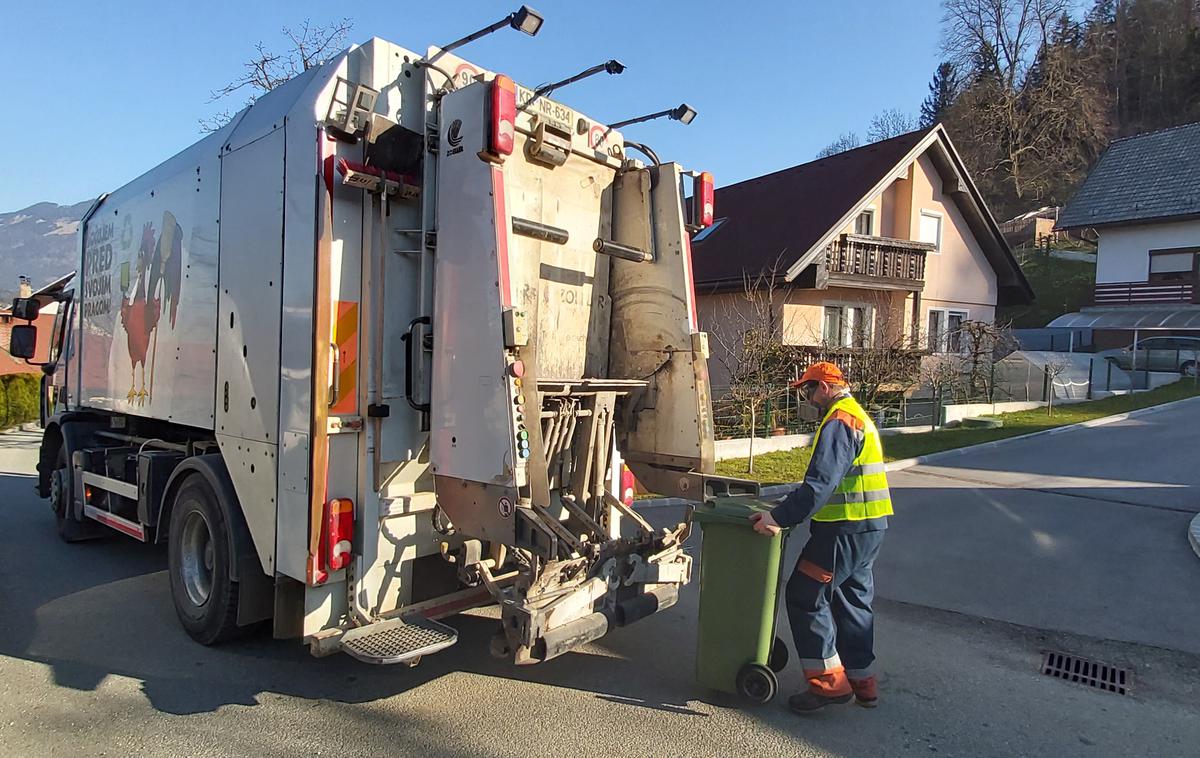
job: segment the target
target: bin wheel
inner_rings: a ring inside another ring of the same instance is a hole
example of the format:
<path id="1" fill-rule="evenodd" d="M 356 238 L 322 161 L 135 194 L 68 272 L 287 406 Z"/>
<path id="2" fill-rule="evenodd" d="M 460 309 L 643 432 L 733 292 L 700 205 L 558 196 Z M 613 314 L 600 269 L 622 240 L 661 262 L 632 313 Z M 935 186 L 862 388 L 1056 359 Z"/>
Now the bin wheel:
<path id="1" fill-rule="evenodd" d="M 768 668 L 760 664 L 753 663 L 744 665 L 739 671 L 736 680 L 737 691 L 743 697 L 755 704 L 764 704 L 769 702 L 776 696 L 778 684 L 774 673 Z"/>
<path id="2" fill-rule="evenodd" d="M 781 672 L 786 666 L 789 660 L 789 651 L 784 641 L 780 637 L 775 637 L 767 665 L 775 673 Z"/>

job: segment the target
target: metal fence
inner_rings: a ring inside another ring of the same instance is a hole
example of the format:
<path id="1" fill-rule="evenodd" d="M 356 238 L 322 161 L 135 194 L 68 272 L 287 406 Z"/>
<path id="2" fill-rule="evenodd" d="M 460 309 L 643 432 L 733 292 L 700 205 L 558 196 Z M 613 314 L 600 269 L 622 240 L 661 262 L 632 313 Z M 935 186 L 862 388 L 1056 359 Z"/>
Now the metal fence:
<path id="1" fill-rule="evenodd" d="M 802 419 L 800 411 L 801 400 L 797 391 L 790 390 L 785 395 L 764 404 L 764 408 L 755 414 L 753 436 L 764 437 L 776 434 L 802 434 L 815 432 L 820 422 Z M 927 426 L 933 423 L 938 411 L 933 398 L 910 398 L 896 395 L 867 408 L 879 428 Z M 752 435 L 750 414 L 744 405 L 729 397 L 727 388 L 713 387 L 713 400 L 715 436 L 719 439 L 745 438 Z"/>
<path id="2" fill-rule="evenodd" d="M 1064 328 L 1029 328 L 1025 329 L 1014 329 L 1012 333 L 1023 350 L 1077 352 L 1091 352 L 1094 348 L 1092 330 L 1087 328 L 1074 329 Z"/>

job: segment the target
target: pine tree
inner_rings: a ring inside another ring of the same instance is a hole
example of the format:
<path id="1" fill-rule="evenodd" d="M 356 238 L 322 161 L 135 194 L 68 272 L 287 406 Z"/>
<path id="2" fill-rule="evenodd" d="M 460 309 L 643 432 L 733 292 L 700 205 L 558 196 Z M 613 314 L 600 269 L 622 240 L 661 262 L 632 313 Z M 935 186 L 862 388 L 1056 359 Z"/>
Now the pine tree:
<path id="1" fill-rule="evenodd" d="M 958 80 L 957 71 L 953 64 L 947 61 L 939 65 L 929 86 L 929 94 L 921 105 L 920 118 L 920 128 L 929 128 L 942 119 L 946 111 L 953 102 L 958 93 Z"/>

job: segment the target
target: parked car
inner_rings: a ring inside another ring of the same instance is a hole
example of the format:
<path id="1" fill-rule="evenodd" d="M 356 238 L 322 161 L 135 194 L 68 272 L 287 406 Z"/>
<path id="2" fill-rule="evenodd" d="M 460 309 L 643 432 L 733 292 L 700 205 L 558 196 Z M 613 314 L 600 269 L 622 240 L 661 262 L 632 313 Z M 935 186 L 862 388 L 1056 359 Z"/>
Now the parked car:
<path id="1" fill-rule="evenodd" d="M 1108 358 L 1123 370 L 1133 369 L 1166 372 L 1178 371 L 1185 376 L 1196 376 L 1198 363 L 1200 365 L 1200 337 L 1169 336 L 1144 338 L 1136 342 L 1136 355 L 1132 344 L 1114 353 Z"/>

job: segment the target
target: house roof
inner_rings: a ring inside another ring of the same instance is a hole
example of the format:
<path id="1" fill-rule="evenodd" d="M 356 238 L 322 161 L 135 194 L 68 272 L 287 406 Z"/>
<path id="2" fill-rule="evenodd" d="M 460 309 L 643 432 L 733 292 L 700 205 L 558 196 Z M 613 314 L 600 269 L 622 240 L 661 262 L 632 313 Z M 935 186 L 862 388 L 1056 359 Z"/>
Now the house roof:
<path id="1" fill-rule="evenodd" d="M 933 148 L 933 160 L 950 194 L 955 194 L 965 218 L 998 276 L 1001 303 L 1030 302 L 1033 293 L 995 222 L 940 124 L 845 152 L 717 189 L 714 201 L 716 218 L 724 222 L 693 244 L 694 275 L 697 286 L 733 285 L 764 272 L 784 272 L 785 281 L 794 281 L 863 206 L 925 152 Z"/>
<path id="2" fill-rule="evenodd" d="M 1200 216 L 1200 122 L 1115 140 L 1090 173 L 1060 217 L 1057 225 L 1061 230 L 1140 222 L 1174 220 Z"/>

